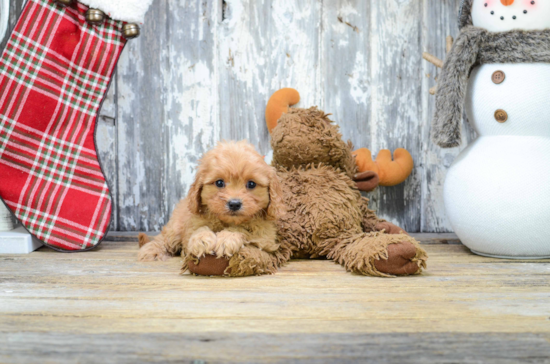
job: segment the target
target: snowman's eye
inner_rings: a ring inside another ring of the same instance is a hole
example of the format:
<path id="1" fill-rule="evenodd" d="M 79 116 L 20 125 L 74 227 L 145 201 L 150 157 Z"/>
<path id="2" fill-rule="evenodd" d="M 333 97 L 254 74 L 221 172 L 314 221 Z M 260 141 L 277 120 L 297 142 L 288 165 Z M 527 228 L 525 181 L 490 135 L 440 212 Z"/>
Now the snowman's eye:
<path id="1" fill-rule="evenodd" d="M 524 10 L 523 13 L 526 14 L 528 13 L 527 10 Z"/>

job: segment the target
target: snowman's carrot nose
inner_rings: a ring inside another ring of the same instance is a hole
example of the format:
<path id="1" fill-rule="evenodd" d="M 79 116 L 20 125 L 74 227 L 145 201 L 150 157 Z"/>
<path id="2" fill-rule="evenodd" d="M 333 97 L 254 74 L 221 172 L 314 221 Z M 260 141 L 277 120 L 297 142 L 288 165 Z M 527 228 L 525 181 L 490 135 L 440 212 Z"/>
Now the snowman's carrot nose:
<path id="1" fill-rule="evenodd" d="M 512 5 L 514 2 L 514 0 L 500 0 L 503 5 L 506 6 Z"/>

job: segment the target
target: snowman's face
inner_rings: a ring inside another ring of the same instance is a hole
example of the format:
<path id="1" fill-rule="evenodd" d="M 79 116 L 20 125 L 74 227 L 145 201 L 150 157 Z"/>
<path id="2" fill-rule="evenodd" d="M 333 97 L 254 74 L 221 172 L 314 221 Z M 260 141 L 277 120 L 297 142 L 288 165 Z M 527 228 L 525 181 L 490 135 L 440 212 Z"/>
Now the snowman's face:
<path id="1" fill-rule="evenodd" d="M 515 29 L 530 30 L 541 30 L 550 28 L 550 0 L 474 0 L 472 10 L 472 18 L 474 26 L 483 28 L 493 32 L 498 32 L 507 31 Z"/>

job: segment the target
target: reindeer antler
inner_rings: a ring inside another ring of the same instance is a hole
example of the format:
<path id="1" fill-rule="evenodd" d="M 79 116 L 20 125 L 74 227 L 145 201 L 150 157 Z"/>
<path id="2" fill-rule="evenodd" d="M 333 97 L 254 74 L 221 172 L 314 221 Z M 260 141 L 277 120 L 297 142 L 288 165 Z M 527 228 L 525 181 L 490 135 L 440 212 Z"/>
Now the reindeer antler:
<path id="1" fill-rule="evenodd" d="M 359 172 L 370 171 L 374 171 L 379 177 L 379 184 L 383 186 L 394 186 L 401 183 L 406 180 L 411 173 L 414 167 L 414 162 L 410 153 L 406 150 L 402 148 L 399 148 L 394 151 L 394 157 L 392 162 L 392 154 L 390 150 L 380 150 L 375 160 L 372 159 L 372 155 L 370 150 L 366 148 L 361 148 L 353 152 L 356 157 L 356 161 Z"/>
<path id="2" fill-rule="evenodd" d="M 300 101 L 300 96 L 297 90 L 290 88 L 284 88 L 275 92 L 270 98 L 267 104 L 265 114 L 266 121 L 269 132 L 276 127 L 279 119 L 283 113 L 288 112 L 289 107 L 296 104 Z"/>
<path id="3" fill-rule="evenodd" d="M 423 58 L 434 65 L 439 68 L 443 68 L 444 61 L 431 54 L 427 52 L 423 52 Z M 454 42 L 454 40 L 452 36 L 447 36 L 446 41 L 446 52 L 449 53 L 451 49 Z M 431 88 L 430 87 L 429 92 L 431 95 L 435 95 L 437 91 L 437 86 L 435 86 Z"/>

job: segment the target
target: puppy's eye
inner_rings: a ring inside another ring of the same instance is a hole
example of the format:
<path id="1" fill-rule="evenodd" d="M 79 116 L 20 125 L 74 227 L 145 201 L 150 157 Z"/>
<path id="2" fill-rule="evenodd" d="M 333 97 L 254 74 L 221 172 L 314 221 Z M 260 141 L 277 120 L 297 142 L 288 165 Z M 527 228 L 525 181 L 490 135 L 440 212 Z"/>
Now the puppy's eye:
<path id="1" fill-rule="evenodd" d="M 247 184 L 247 188 L 250 189 L 254 189 L 257 185 L 254 181 L 248 181 Z"/>
<path id="2" fill-rule="evenodd" d="M 222 188 L 225 187 L 225 183 L 224 181 L 220 179 L 221 180 L 217 180 L 215 183 L 215 184 L 218 188 Z"/>

